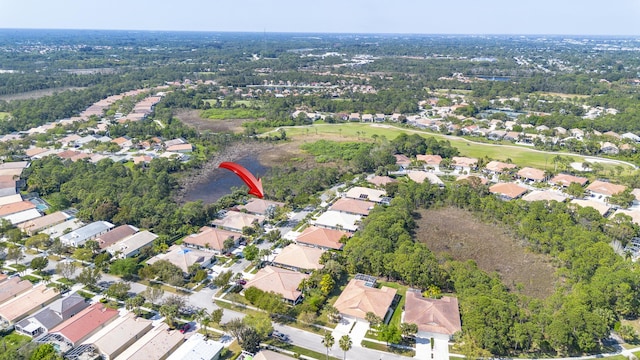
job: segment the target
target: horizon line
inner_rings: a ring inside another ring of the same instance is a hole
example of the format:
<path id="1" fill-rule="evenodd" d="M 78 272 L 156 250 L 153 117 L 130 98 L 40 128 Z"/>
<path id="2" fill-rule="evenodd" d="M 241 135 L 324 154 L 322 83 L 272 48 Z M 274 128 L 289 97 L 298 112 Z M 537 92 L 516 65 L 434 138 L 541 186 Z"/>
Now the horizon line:
<path id="1" fill-rule="evenodd" d="M 401 32 L 396 33 L 390 32 L 346 32 L 324 31 L 297 31 L 235 30 L 187 30 L 165 29 L 135 29 L 73 28 L 8 28 L 0 27 L 0 31 L 14 30 L 19 31 L 111 31 L 134 32 L 164 32 L 187 33 L 232 33 L 255 34 L 305 34 L 348 35 L 375 35 L 398 36 L 414 36 L 418 35 L 427 36 L 545 36 L 554 37 L 567 36 L 574 37 L 578 36 L 591 37 L 640 37 L 640 34 L 591 34 L 569 33 L 443 33 L 431 33 Z"/>

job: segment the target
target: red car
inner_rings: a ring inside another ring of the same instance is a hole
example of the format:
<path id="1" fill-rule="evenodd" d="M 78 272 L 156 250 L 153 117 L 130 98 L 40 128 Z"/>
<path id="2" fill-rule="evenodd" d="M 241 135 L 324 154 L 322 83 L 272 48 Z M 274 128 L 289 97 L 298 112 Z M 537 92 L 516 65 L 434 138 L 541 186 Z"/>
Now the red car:
<path id="1" fill-rule="evenodd" d="M 247 281 L 243 279 L 239 279 L 238 281 L 237 279 L 237 284 L 245 286 L 243 285 L 246 285 Z"/>
<path id="2" fill-rule="evenodd" d="M 183 334 L 187 332 L 190 328 L 190 327 L 189 323 L 184 324 L 180 329 L 180 332 Z"/>

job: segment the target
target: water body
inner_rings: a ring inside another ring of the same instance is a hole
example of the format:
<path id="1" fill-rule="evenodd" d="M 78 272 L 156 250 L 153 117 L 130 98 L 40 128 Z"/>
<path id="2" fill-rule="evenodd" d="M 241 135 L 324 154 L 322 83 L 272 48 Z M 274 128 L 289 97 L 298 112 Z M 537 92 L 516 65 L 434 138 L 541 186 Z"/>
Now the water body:
<path id="1" fill-rule="evenodd" d="M 185 193 L 184 198 L 185 201 L 194 201 L 201 200 L 206 204 L 213 203 L 223 196 L 232 193 L 232 187 L 246 188 L 245 183 L 234 173 L 228 169 L 216 168 L 209 176 L 206 180 L 193 186 L 190 190 Z M 235 162 L 248 169 L 256 178 L 260 178 L 265 175 L 269 168 L 262 165 L 257 159 L 257 154 L 247 156 L 236 161 Z"/>

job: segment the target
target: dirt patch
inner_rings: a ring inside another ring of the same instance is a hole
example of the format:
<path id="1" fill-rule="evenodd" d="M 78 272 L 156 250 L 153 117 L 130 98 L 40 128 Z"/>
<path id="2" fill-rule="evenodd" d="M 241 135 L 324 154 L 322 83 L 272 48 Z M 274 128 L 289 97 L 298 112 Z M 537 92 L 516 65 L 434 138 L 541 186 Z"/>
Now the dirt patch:
<path id="1" fill-rule="evenodd" d="M 255 120 L 240 119 L 218 120 L 213 120 L 200 117 L 201 110 L 187 109 L 179 109 L 174 112 L 174 116 L 186 124 L 193 127 L 199 131 L 209 130 L 215 132 L 228 132 L 241 133 L 244 129 L 241 125 L 246 121 L 253 121 Z"/>
<path id="2" fill-rule="evenodd" d="M 554 269 L 546 256 L 533 253 L 516 241 L 502 228 L 480 222 L 470 212 L 452 207 L 439 209 L 419 211 L 421 218 L 417 220 L 417 240 L 426 244 L 435 254 L 449 254 L 456 260 L 475 260 L 480 268 L 488 272 L 497 272 L 501 277 L 505 285 L 512 290 L 516 290 L 516 284 L 523 284 L 523 294 L 538 298 L 543 298 L 550 295 L 553 291 L 554 285 Z"/>

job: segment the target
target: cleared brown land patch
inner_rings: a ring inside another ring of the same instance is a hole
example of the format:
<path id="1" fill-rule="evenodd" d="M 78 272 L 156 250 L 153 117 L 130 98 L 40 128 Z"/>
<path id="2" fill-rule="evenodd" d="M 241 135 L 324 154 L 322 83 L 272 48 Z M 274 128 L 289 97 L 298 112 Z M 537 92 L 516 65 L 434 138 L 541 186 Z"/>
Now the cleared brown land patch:
<path id="1" fill-rule="evenodd" d="M 58 93 L 69 90 L 76 90 L 85 89 L 82 87 L 61 87 L 59 88 L 47 89 L 37 90 L 21 93 L 16 94 L 2 95 L 0 96 L 0 100 L 9 101 L 17 100 L 36 99 L 42 97 L 53 95 L 54 93 Z"/>
<path id="2" fill-rule="evenodd" d="M 186 124 L 193 127 L 199 131 L 209 130 L 216 132 L 231 132 L 238 133 L 243 132 L 242 123 L 246 121 L 255 121 L 252 119 L 240 119 L 218 120 L 207 119 L 200 116 L 202 110 L 186 109 L 179 109 L 174 112 L 174 116 Z"/>
<path id="3" fill-rule="evenodd" d="M 543 298 L 553 293 L 554 283 L 554 270 L 548 258 L 539 254 L 534 254 L 508 234 L 504 228 L 483 223 L 474 217 L 470 212 L 452 207 L 419 211 L 421 218 L 417 220 L 417 240 L 426 244 L 435 254 L 449 254 L 456 260 L 475 260 L 481 270 L 489 272 L 497 272 L 501 277 L 505 285 L 512 290 L 516 290 L 516 284 L 523 284 L 522 292 L 527 295 L 538 298 Z"/>

